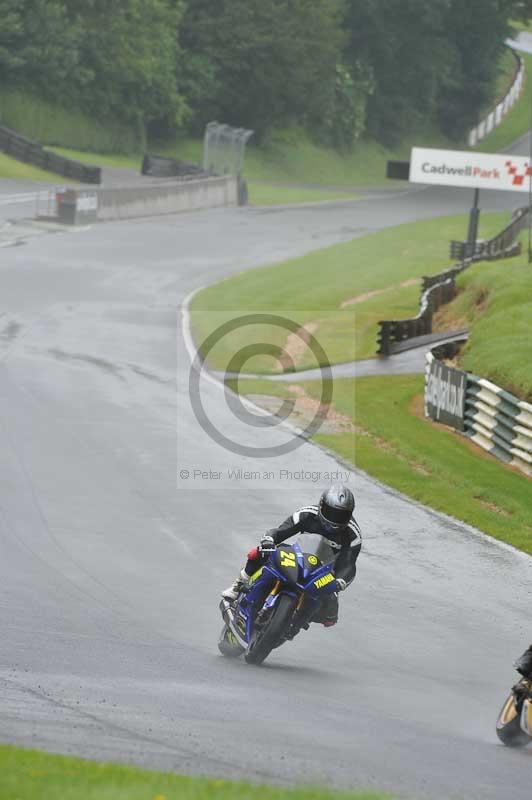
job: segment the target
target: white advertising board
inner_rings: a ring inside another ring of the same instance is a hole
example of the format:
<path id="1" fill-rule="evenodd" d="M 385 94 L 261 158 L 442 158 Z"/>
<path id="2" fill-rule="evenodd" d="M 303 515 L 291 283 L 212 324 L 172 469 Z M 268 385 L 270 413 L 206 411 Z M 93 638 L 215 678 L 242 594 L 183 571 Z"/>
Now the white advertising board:
<path id="1" fill-rule="evenodd" d="M 508 191 L 528 192 L 532 171 L 529 159 L 525 157 L 502 154 L 491 154 L 463 151 L 420 148 L 413 148 L 411 154 L 409 180 L 415 183 L 432 184 L 483 189 L 492 189 Z"/>

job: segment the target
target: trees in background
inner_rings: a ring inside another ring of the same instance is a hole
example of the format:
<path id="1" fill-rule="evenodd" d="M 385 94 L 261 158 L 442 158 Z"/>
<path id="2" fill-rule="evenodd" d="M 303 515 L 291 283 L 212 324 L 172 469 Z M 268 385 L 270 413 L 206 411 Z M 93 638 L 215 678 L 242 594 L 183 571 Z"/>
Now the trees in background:
<path id="1" fill-rule="evenodd" d="M 193 124 L 200 128 L 212 117 L 223 119 L 231 124 L 254 128 L 259 139 L 269 129 L 295 121 L 310 122 L 315 127 L 319 126 L 322 109 L 330 104 L 336 88 L 337 66 L 342 54 L 345 38 L 343 27 L 343 0 L 329 0 L 325 3 L 312 0 L 219 0 L 215 4 L 209 0 L 191 0 L 181 28 L 185 70 L 189 58 L 191 70 L 200 70 L 197 75 L 188 70 L 186 86 L 191 88 L 190 105 L 193 111 Z"/>
<path id="2" fill-rule="evenodd" d="M 520 14 L 526 17 L 529 12 L 530 1 L 516 3 L 511 0 L 468 0 L 467 4 L 459 0 L 451 0 L 446 14 L 445 25 L 451 48 L 452 61 L 441 87 L 438 115 L 443 131 L 453 138 L 459 138 L 465 129 L 477 123 L 479 110 L 486 108 L 493 96 L 493 89 L 497 74 L 498 65 L 504 46 L 504 41 L 511 31 L 509 23 L 510 14 Z"/>
<path id="3" fill-rule="evenodd" d="M 201 131 L 206 121 L 216 118 L 235 125 L 253 128 L 260 140 L 272 129 L 296 123 L 335 147 L 349 149 L 365 132 L 387 144 L 395 144 L 422 125 L 437 125 L 448 135 L 459 140 L 492 98 L 499 60 L 511 19 L 527 19 L 532 15 L 532 0 L 279 0 L 112 0 L 0 0 L 0 84 L 22 88 L 66 107 L 77 107 L 101 120 L 118 119 L 162 137 L 176 130 Z"/>
<path id="4" fill-rule="evenodd" d="M 117 119 L 136 125 L 158 124 L 162 127 L 173 128 L 183 123 L 185 102 L 178 90 L 176 68 L 179 50 L 177 32 L 183 9 L 182 3 L 171 0 L 69 0 L 0 0 L 0 81 L 2 85 L 23 88 L 68 108 L 74 106 L 102 120 Z"/>

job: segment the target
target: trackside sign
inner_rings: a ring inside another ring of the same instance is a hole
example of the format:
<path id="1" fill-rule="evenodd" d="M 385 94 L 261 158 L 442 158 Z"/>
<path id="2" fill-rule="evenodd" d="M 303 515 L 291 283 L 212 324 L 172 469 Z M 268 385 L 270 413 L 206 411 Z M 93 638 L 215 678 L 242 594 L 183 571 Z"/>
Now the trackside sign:
<path id="1" fill-rule="evenodd" d="M 466 382 L 466 373 L 448 367 L 437 360 L 433 359 L 426 374 L 425 389 L 425 414 L 435 420 L 460 430 L 464 430 L 464 421 Z"/>
<path id="2" fill-rule="evenodd" d="M 500 154 L 493 154 L 421 148 L 413 148 L 411 153 L 409 180 L 415 183 L 431 184 L 511 191 L 528 192 L 532 170 L 529 159 L 525 157 Z"/>

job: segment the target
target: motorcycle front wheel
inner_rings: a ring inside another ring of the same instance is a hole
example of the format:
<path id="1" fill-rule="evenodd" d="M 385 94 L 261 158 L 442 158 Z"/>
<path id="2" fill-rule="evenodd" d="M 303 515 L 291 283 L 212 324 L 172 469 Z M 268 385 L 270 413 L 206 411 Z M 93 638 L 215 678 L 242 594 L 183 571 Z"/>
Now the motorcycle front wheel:
<path id="1" fill-rule="evenodd" d="M 259 632 L 256 638 L 254 637 L 251 642 L 245 655 L 246 662 L 250 664 L 260 665 L 270 653 L 279 643 L 292 617 L 296 602 L 296 598 L 286 595 L 280 595 L 275 606 L 271 617 L 265 628 Z"/>
<path id="2" fill-rule="evenodd" d="M 523 747 L 529 744 L 532 739 L 520 728 L 520 707 L 516 706 L 514 695 L 511 693 L 505 702 L 498 717 L 496 725 L 496 732 L 499 739 L 508 747 Z"/>

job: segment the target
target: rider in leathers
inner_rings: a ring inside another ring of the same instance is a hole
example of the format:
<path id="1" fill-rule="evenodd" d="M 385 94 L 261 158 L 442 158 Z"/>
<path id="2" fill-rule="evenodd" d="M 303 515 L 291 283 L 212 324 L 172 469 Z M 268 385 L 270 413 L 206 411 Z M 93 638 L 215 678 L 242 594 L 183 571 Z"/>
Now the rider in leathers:
<path id="1" fill-rule="evenodd" d="M 234 584 L 223 592 L 222 596 L 231 603 L 236 599 L 240 592 L 249 584 L 250 578 L 260 567 L 277 545 L 298 533 L 316 534 L 322 537 L 335 553 L 333 569 L 337 584 L 335 593 L 330 594 L 312 620 L 328 627 L 336 624 L 338 617 L 338 592 L 344 590 L 353 580 L 356 574 L 356 563 L 361 547 L 360 529 L 353 515 L 355 503 L 352 492 L 343 485 L 332 486 L 322 494 L 318 506 L 306 506 L 298 510 L 278 527 L 269 531 L 267 535 L 261 540 L 260 545 L 249 552 L 247 563 Z"/>

